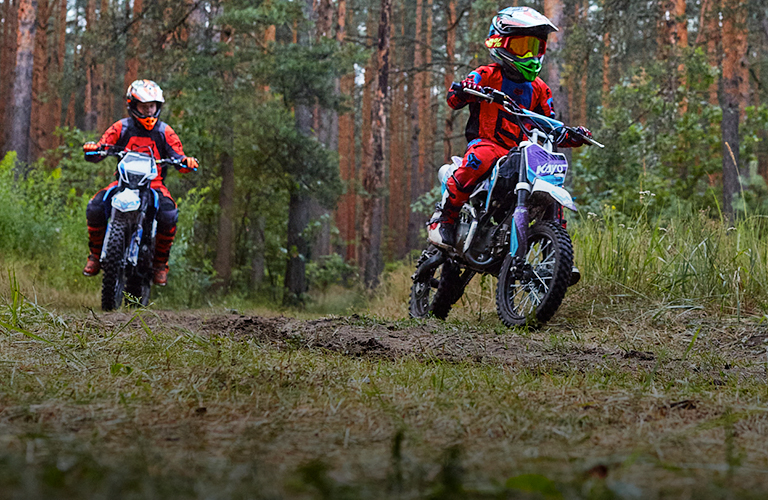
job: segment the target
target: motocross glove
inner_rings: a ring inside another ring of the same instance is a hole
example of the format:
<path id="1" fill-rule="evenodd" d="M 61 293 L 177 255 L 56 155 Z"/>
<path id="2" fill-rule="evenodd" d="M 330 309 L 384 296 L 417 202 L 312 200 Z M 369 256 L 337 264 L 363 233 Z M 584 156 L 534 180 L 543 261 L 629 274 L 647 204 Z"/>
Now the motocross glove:
<path id="1" fill-rule="evenodd" d="M 179 172 L 183 173 L 187 173 L 197 171 L 199 166 L 199 163 L 197 159 L 193 157 L 184 157 L 180 163 L 184 166 L 178 167 Z"/>
<path id="2" fill-rule="evenodd" d="M 586 127 L 580 126 L 574 129 L 577 133 L 567 130 L 558 138 L 557 143 L 559 146 L 566 147 L 580 147 L 588 142 L 583 137 L 591 138 L 592 134 Z"/>
<path id="3" fill-rule="evenodd" d="M 97 152 L 100 148 L 100 144 L 93 142 L 86 142 L 83 146 L 83 150 L 85 154 Z"/>
<path id="4" fill-rule="evenodd" d="M 462 91 L 467 89 L 482 93 L 484 89 L 479 84 L 475 83 L 474 79 L 469 77 L 464 80 L 460 82 L 460 84 Z M 477 96 L 466 94 L 465 97 L 466 100 L 475 100 L 479 99 Z"/>

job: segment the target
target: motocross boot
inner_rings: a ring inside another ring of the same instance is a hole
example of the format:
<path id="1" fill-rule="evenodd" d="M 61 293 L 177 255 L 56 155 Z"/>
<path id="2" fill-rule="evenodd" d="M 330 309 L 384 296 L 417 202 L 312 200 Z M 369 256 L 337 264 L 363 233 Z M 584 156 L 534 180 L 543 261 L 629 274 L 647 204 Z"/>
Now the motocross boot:
<path id="1" fill-rule="evenodd" d="M 167 264 L 163 264 L 154 268 L 154 272 L 153 281 L 155 285 L 160 286 L 167 286 L 167 280 L 169 268 Z"/>
<path id="2" fill-rule="evenodd" d="M 428 239 L 431 244 L 441 248 L 452 248 L 455 244 L 455 221 L 458 214 L 458 210 L 445 200 L 441 207 L 439 203 L 435 212 L 430 220 L 427 224 L 428 228 Z"/>
<path id="3" fill-rule="evenodd" d="M 87 262 L 83 270 L 83 276 L 93 276 L 97 275 L 100 271 L 101 266 L 99 256 L 94 254 L 90 254 L 88 258 Z"/>

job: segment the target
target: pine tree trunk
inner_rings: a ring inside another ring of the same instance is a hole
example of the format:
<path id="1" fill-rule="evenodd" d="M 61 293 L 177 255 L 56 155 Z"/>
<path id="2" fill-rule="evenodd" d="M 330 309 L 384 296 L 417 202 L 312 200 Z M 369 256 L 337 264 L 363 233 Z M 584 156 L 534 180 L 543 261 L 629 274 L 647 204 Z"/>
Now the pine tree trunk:
<path id="1" fill-rule="evenodd" d="M 609 96 L 612 85 L 611 65 L 612 51 L 611 28 L 614 14 L 612 4 L 607 0 L 603 0 L 603 8 L 604 14 L 603 25 L 602 80 L 602 107 L 608 109 Z"/>
<path id="2" fill-rule="evenodd" d="M 17 152 L 17 175 L 21 173 L 30 159 L 30 135 L 34 49 L 34 43 L 36 28 L 36 20 L 37 0 L 21 0 L 19 3 L 17 33 L 17 48 L 14 78 L 13 82 L 11 124 L 9 139 L 9 149 Z"/>
<path id="3" fill-rule="evenodd" d="M 17 42 L 18 0 L 5 0 L 3 6 L 3 35 L 0 46 L 1 50 L 0 58 L 0 153 L 4 153 L 8 150 L 7 143 L 12 113 L 12 90 L 16 64 Z"/>
<path id="4" fill-rule="evenodd" d="M 719 25 L 720 21 L 720 16 L 721 0 L 702 0 L 700 11 L 699 31 L 695 43 L 697 47 L 703 47 L 707 55 L 709 65 L 716 69 L 720 67 L 722 55 L 720 49 L 720 44 L 722 36 L 722 32 Z M 719 106 L 719 86 L 718 79 L 714 79 L 709 89 L 709 103 L 714 106 Z"/>
<path id="5" fill-rule="evenodd" d="M 50 98 L 49 81 L 50 58 L 48 52 L 48 24 L 50 13 L 49 0 L 38 0 L 36 27 L 34 43 L 33 66 L 32 99 L 30 140 L 31 146 L 30 157 L 32 161 L 41 157 L 46 150 L 50 148 L 54 130 L 47 114 L 47 102 Z"/>
<path id="6" fill-rule="evenodd" d="M 747 53 L 746 13 L 746 0 L 724 0 L 723 5 L 722 38 L 723 46 L 722 71 L 722 96 L 721 103 L 723 114 L 721 127 L 723 146 L 723 200 L 724 212 L 730 221 L 735 219 L 734 199 L 740 191 L 739 170 L 739 132 L 740 108 L 743 96 L 739 93 L 742 86 L 743 72 L 741 68 Z"/>
<path id="7" fill-rule="evenodd" d="M 216 273 L 216 288 L 225 290 L 229 287 L 232 273 L 233 255 L 235 236 L 234 222 L 235 194 L 235 181 L 234 162 L 230 149 L 226 148 L 219 158 L 220 165 L 221 185 L 219 193 L 219 207 L 220 211 L 218 225 L 216 255 L 214 262 L 214 269 Z"/>
<path id="8" fill-rule="evenodd" d="M 415 71 L 421 73 L 419 102 L 418 106 L 419 118 L 419 190 L 420 194 L 427 192 L 431 185 L 430 167 L 432 162 L 431 125 L 431 76 L 431 38 L 432 18 L 431 14 L 432 0 L 427 0 L 426 19 L 423 40 L 417 39 L 417 43 L 423 52 L 423 59 L 422 64 L 416 65 Z"/>
<path id="9" fill-rule="evenodd" d="M 422 193 L 423 164 L 421 146 L 421 125 L 420 114 L 422 113 L 423 77 L 422 69 L 423 63 L 421 39 L 422 35 L 421 31 L 423 12 L 422 0 L 416 0 L 414 45 L 413 62 L 413 78 L 409 86 L 410 100 L 411 135 L 410 144 L 410 158 L 411 166 L 410 170 L 409 195 L 411 205 L 419 198 Z M 412 210 L 409 217 L 407 247 L 413 249 L 421 245 L 420 230 L 425 222 L 423 215 Z"/>
<path id="10" fill-rule="evenodd" d="M 547 51 L 548 83 L 552 91 L 554 107 L 560 121 L 570 123 L 570 115 L 568 105 L 568 97 L 565 83 L 561 77 L 564 61 L 562 57 L 561 52 L 565 45 L 565 30 L 561 28 L 560 32 L 551 33 L 548 38 Z M 550 19 L 556 26 L 564 26 L 564 21 L 563 10 L 564 8 L 562 0 L 544 0 L 544 15 Z"/>
<path id="11" fill-rule="evenodd" d="M 356 183 L 355 162 L 355 135 L 354 112 L 350 111 L 339 117 L 339 156 L 340 176 L 347 189 L 340 199 L 337 211 L 337 224 L 344 247 L 341 253 L 345 256 L 345 260 L 350 262 L 355 260 L 356 256 L 355 248 L 356 232 L 355 217 L 356 209 L 355 204 L 357 187 Z M 340 83 L 340 90 L 343 95 L 352 96 L 354 91 L 354 74 L 343 76 Z"/>
<path id="12" fill-rule="evenodd" d="M 55 61 L 55 77 L 59 80 L 63 78 L 66 49 L 67 0 L 59 0 L 57 10 L 57 19 L 55 31 L 55 39 L 57 42 L 57 47 Z M 62 123 L 62 91 L 59 85 L 53 93 L 49 102 L 47 114 L 54 129 Z M 52 142 L 53 147 L 60 145 L 61 138 L 54 138 Z"/>
<path id="13" fill-rule="evenodd" d="M 131 15 L 131 24 L 128 31 L 127 50 L 125 65 L 125 70 L 123 88 L 127 89 L 134 80 L 138 79 L 140 39 L 139 38 L 142 20 L 143 0 L 134 0 Z M 128 9 L 131 3 L 126 2 Z"/>
<path id="14" fill-rule="evenodd" d="M 386 105 L 388 90 L 390 23 L 392 5 L 391 0 L 381 0 L 381 15 L 378 31 L 377 62 L 378 74 L 376 92 L 373 105 L 374 123 L 369 140 L 373 154 L 371 168 L 365 172 L 363 186 L 367 194 L 363 202 L 361 246 L 365 264 L 364 279 L 365 285 L 371 290 L 379 284 L 379 277 L 383 267 L 381 250 L 383 215 L 383 193 L 385 168 L 384 153 L 387 125 Z"/>
<path id="15" fill-rule="evenodd" d="M 310 220 L 311 199 L 308 193 L 298 186 L 290 194 L 289 205 L 287 242 L 288 258 L 284 283 L 285 292 L 283 300 L 286 305 L 298 305 L 303 304 L 303 295 L 307 292 L 306 273 L 306 264 L 309 253 L 309 246 L 303 234 Z M 303 104 L 295 106 L 295 116 L 296 126 L 300 133 L 308 137 L 311 136 L 311 130 L 314 118 L 311 107 Z M 296 32 L 297 43 L 308 46 L 312 36 L 311 32 Z M 307 19 L 313 19 L 314 15 L 312 0 L 305 0 L 304 7 L 304 13 Z"/>
<path id="16" fill-rule="evenodd" d="M 91 49 L 86 46 L 83 53 L 83 63 L 86 75 L 86 85 L 84 99 L 84 128 L 87 130 L 95 130 L 97 125 L 97 109 L 95 100 L 98 95 L 98 76 L 94 73 L 96 72 Z M 87 0 L 85 12 L 86 32 L 89 33 L 96 31 L 95 4 L 95 0 Z"/>
<path id="17" fill-rule="evenodd" d="M 250 230 L 252 251 L 250 283 L 252 291 L 258 289 L 263 283 L 266 273 L 266 267 L 265 252 L 266 248 L 265 229 L 265 219 L 263 215 L 259 214 L 254 214 L 251 218 Z"/>
<path id="18" fill-rule="evenodd" d="M 456 0 L 449 0 L 448 3 L 446 17 L 446 62 L 444 84 L 446 93 L 455 79 L 455 56 L 457 20 L 456 5 Z M 452 150 L 453 122 L 454 118 L 453 110 L 449 106 L 445 106 L 446 113 L 444 121 L 443 144 L 443 158 L 445 163 L 451 162 Z"/>

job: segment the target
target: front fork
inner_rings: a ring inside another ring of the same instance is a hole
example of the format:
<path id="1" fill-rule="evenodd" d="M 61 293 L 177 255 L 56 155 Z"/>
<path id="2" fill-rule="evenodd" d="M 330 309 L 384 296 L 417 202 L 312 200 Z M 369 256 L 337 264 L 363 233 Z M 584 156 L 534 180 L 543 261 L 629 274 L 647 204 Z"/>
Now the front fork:
<path id="1" fill-rule="evenodd" d="M 511 241 L 510 254 L 514 255 L 516 263 L 523 263 L 528 246 L 528 229 L 530 222 L 530 218 L 527 204 L 527 200 L 530 194 L 531 186 L 526 182 L 521 182 L 516 185 L 517 203 L 513 215 L 514 227 L 511 233 Z"/>

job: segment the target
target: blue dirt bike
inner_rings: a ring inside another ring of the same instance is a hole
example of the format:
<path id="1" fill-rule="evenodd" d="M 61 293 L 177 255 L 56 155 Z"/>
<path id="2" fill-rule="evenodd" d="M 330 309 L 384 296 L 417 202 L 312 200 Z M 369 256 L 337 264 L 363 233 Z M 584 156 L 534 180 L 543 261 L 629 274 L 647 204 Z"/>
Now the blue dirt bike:
<path id="1" fill-rule="evenodd" d="M 532 112 L 517 105 L 510 97 L 495 89 L 486 87 L 481 92 L 465 89 L 467 93 L 500 104 L 517 122 L 528 138 L 496 163 L 489 178 L 479 184 L 461 209 L 456 225 L 455 246 L 450 249 L 442 249 L 430 244 L 420 255 L 413 278 L 408 311 L 415 318 L 435 317 L 444 320 L 476 273 L 490 274 L 498 278 L 496 296 L 497 312 L 502 322 L 509 327 L 524 325 L 538 326 L 548 321 L 558 309 L 569 286 L 578 281 L 579 275 L 574 271 L 572 242 L 561 220 L 562 207 L 577 211 L 572 197 L 563 186 L 568 166 L 565 155 L 552 151 L 557 139 L 565 132 L 577 134 L 588 144 L 604 146 L 558 121 Z M 453 163 L 442 167 L 438 176 L 444 192 L 447 180 L 460 164 L 462 159 L 455 157 Z"/>
<path id="2" fill-rule="evenodd" d="M 135 151 L 123 151 L 112 148 L 106 148 L 94 153 L 106 156 L 116 156 L 119 160 L 117 167 L 118 184 L 104 195 L 111 205 L 109 220 L 100 258 L 103 273 L 102 284 L 102 309 L 107 311 L 119 308 L 124 299 L 128 302 L 130 297 L 141 305 L 148 305 L 153 279 L 153 262 L 157 222 L 155 218 L 160 198 L 150 184 L 158 175 L 158 166 L 165 165 L 181 166 L 180 160 L 166 159 L 156 160 L 151 154 Z"/>

